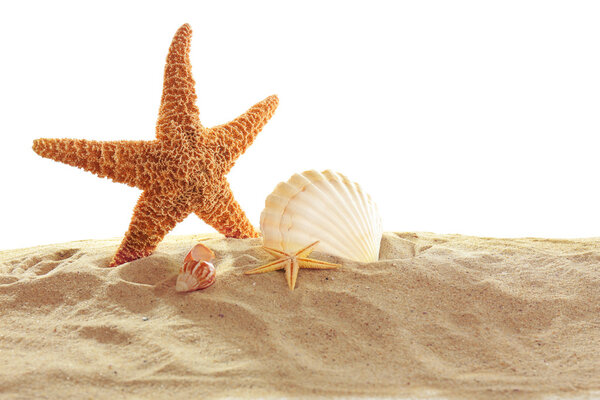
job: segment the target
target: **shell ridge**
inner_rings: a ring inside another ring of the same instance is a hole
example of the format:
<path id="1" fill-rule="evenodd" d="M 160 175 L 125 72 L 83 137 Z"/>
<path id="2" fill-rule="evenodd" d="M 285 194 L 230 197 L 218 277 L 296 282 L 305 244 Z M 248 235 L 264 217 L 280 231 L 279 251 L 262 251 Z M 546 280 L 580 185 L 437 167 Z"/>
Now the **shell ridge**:
<path id="1" fill-rule="evenodd" d="M 351 234 L 356 221 L 348 220 L 348 213 L 352 216 L 352 212 L 348 208 L 346 199 L 341 196 L 337 187 L 332 183 L 330 178 L 324 174 L 321 174 L 322 179 L 312 187 L 313 189 L 321 199 L 326 206 L 324 209 L 327 213 L 330 223 L 326 228 L 338 230 L 344 241 L 338 241 L 345 250 L 345 254 L 337 254 L 341 256 L 352 256 L 356 254 L 357 250 L 361 245 L 357 238 Z M 319 244 L 316 249 L 321 249 L 324 247 Z"/>
<path id="2" fill-rule="evenodd" d="M 382 234 L 381 225 L 381 220 L 375 203 L 372 199 L 370 195 L 365 192 L 358 184 L 351 182 L 348 178 L 344 176 L 345 180 L 348 185 L 352 185 L 355 189 L 354 194 L 358 195 L 357 202 L 361 207 L 364 212 L 360 214 L 365 218 L 363 219 L 370 241 L 369 252 L 368 256 L 377 259 L 378 257 L 380 242 L 377 238 L 380 238 Z M 375 223 L 369 224 L 366 222 L 367 216 Z"/>
<path id="3" fill-rule="evenodd" d="M 306 171 L 303 175 L 310 178 L 308 186 L 312 196 L 314 196 L 323 203 L 323 210 L 327 211 L 324 220 L 329 222 L 324 228 L 320 223 L 311 222 L 318 228 L 333 229 L 338 230 L 341 240 L 333 240 L 331 236 L 316 238 L 314 236 L 310 239 L 321 239 L 321 243 L 315 249 L 348 258 L 357 258 L 362 259 L 360 238 L 354 235 L 354 226 L 357 222 L 348 219 L 348 214 L 352 215 L 351 208 L 348 207 L 347 200 L 340 196 L 338 187 L 332 183 L 332 176 L 326 176 L 329 172 L 321 173 L 314 171 Z M 336 244 L 340 247 L 338 251 L 332 251 Z"/>
<path id="4" fill-rule="evenodd" d="M 342 174 L 329 170 L 321 171 L 309 170 L 293 176 L 286 182 L 279 183 L 265 201 L 265 208 L 261 214 L 260 221 L 264 245 L 288 252 L 296 251 L 316 240 L 321 241 L 314 250 L 361 262 L 377 261 L 382 233 L 381 221 L 376 205 L 362 188 Z"/>
<path id="5" fill-rule="evenodd" d="M 346 218 L 350 217 L 349 226 L 354 231 L 346 234 L 348 236 L 352 238 L 353 245 L 354 245 L 352 253 L 358 253 L 362 256 L 364 252 L 364 244 L 359 236 L 353 234 L 356 227 L 362 227 L 356 215 L 361 213 L 352 200 L 352 196 L 342 180 L 341 180 L 339 175 L 342 175 L 329 170 L 327 170 L 322 173 L 328 178 L 327 182 L 330 186 L 337 199 L 344 211 L 344 217 Z M 345 199 L 340 193 L 341 190 L 346 195 Z"/>
<path id="6" fill-rule="evenodd" d="M 306 195 L 315 194 L 314 192 L 320 192 L 318 199 L 323 202 L 323 206 L 329 206 L 326 202 L 329 200 L 326 194 L 323 194 L 318 187 L 312 187 L 309 193 L 303 191 L 296 194 L 288 203 L 288 207 L 285 211 L 290 211 L 293 216 L 292 220 L 281 219 L 279 227 L 279 231 L 288 233 L 293 225 L 302 229 L 310 228 L 312 226 L 317 226 L 325 221 L 328 227 L 335 230 L 338 234 L 343 235 L 344 233 L 343 229 L 336 224 L 336 220 L 332 214 L 326 212 L 326 207 L 314 207 Z M 332 237 L 315 238 L 314 236 L 309 236 L 308 240 L 314 241 L 319 240 L 323 244 L 322 248 L 325 247 L 326 242 L 332 241 L 339 246 L 341 246 L 351 252 L 351 249 L 345 243 Z M 284 249 L 287 251 L 294 251 L 306 243 L 300 242 L 294 246 Z M 287 235 L 282 234 L 289 242 L 293 239 Z M 305 210 L 306 215 L 298 211 Z"/>
<path id="7" fill-rule="evenodd" d="M 357 185 L 353 185 L 352 183 L 347 177 L 340 173 L 336 173 L 332 171 L 328 171 L 339 185 L 340 188 L 349 199 L 351 204 L 350 213 L 353 217 L 355 226 L 359 227 L 362 234 L 361 236 L 370 237 L 369 232 L 370 230 L 368 225 L 365 221 L 366 216 L 364 207 L 360 200 L 360 196 L 357 196 L 357 191 L 361 190 Z M 361 245 L 356 248 L 362 257 L 369 258 L 369 253 L 368 248 L 371 247 L 367 244 L 365 247 L 365 240 L 360 241 L 361 237 L 356 238 Z"/>
<path id="8" fill-rule="evenodd" d="M 268 247 L 277 248 L 283 248 L 283 235 L 277 228 L 269 229 L 263 228 L 271 226 L 275 227 L 279 225 L 280 216 L 284 214 L 291 195 L 299 189 L 292 183 L 292 179 L 287 182 L 279 182 L 272 193 L 265 199 L 265 208 L 261 214 L 260 224 L 263 235 L 264 245 Z"/>
<path id="9" fill-rule="evenodd" d="M 368 216 L 372 219 L 377 217 L 372 213 L 372 207 L 373 203 L 369 195 L 364 192 L 360 187 L 357 187 L 356 193 L 360 200 L 357 199 L 357 203 L 361 205 L 364 214 L 365 220 Z M 366 232 L 370 240 L 369 243 L 370 245 L 366 252 L 368 252 L 367 257 L 378 257 L 378 251 L 375 255 L 376 239 L 377 233 L 375 232 L 376 226 L 375 228 L 376 223 L 367 226 Z"/>
<path id="10" fill-rule="evenodd" d="M 328 249 L 337 247 L 345 249 L 347 251 L 352 251 L 346 244 L 334 235 L 336 232 L 339 236 L 339 231 L 333 232 L 323 231 L 319 237 L 317 237 L 311 234 L 306 234 L 305 231 L 309 230 L 315 226 L 311 221 L 303 216 L 295 216 L 292 225 L 295 230 L 288 229 L 287 232 L 294 232 L 294 234 L 287 234 L 286 239 L 293 244 L 293 246 L 289 246 L 284 250 L 289 251 L 293 251 L 297 250 L 307 243 L 313 242 L 319 240 L 319 246 L 314 249 L 331 254 L 331 250 L 325 251 L 326 247 Z M 335 255 L 343 255 L 338 252 L 334 252 Z"/>

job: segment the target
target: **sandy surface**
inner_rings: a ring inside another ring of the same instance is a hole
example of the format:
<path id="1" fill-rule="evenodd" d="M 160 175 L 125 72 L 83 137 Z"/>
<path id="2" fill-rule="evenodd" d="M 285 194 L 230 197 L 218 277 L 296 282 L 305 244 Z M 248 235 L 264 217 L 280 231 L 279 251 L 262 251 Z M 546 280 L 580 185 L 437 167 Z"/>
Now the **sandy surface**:
<path id="1" fill-rule="evenodd" d="M 316 253 L 315 258 L 344 263 L 339 271 L 300 271 L 296 291 L 289 291 L 282 272 L 248 276 L 241 273 L 270 259 L 257 239 L 235 240 L 213 235 L 168 237 L 150 257 L 110 269 L 106 267 L 120 240 L 83 241 L 0 252 L 0 398 L 211 398 L 302 397 L 319 396 L 370 397 L 529 398 L 598 396 L 600 389 L 600 239 L 570 240 L 521 239 L 507 240 L 424 233 L 386 233 L 378 263 L 360 264 Z M 187 251 L 201 238 L 216 253 L 217 279 L 215 286 L 189 294 L 177 294 L 173 288 L 180 264 Z"/>

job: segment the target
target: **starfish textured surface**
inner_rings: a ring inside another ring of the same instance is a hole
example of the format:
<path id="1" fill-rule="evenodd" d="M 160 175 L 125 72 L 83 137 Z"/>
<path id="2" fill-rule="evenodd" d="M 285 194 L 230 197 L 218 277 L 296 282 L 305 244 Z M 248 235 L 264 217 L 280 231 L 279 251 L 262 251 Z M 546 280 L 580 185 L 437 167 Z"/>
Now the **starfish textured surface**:
<path id="1" fill-rule="evenodd" d="M 184 24 L 174 36 L 167 56 L 163 89 L 156 131 L 156 140 L 146 141 L 98 141 L 78 139 L 36 139 L 32 149 L 41 156 L 81 168 L 102 177 L 142 189 L 142 193 L 135 207 L 129 228 L 110 264 L 114 266 L 149 255 L 172 228 L 193 212 L 226 237 L 246 238 L 259 236 L 236 201 L 225 177 L 237 159 L 252 143 L 257 135 L 273 114 L 279 102 L 276 95 L 271 96 L 253 106 L 245 113 L 228 123 L 210 128 L 203 127 L 200 122 L 189 56 L 190 43 L 192 31 L 188 24 Z"/>
<path id="2" fill-rule="evenodd" d="M 323 261 L 307 258 L 316 246 L 318 245 L 319 240 L 293 253 L 288 253 L 267 247 L 262 247 L 272 255 L 278 258 L 277 260 L 245 272 L 245 274 L 256 274 L 269 272 L 278 270 L 285 269 L 285 276 L 290 289 L 294 290 L 296 283 L 298 272 L 300 268 L 319 269 L 334 269 L 340 267 L 340 265 Z"/>

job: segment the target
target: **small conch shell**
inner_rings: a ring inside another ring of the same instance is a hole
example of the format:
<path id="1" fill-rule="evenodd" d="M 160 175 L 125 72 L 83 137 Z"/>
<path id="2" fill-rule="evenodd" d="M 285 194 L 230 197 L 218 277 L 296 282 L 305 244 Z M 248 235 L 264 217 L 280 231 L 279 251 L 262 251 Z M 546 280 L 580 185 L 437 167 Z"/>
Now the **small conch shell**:
<path id="1" fill-rule="evenodd" d="M 215 256 L 213 252 L 208 247 L 201 243 L 199 243 L 194 246 L 186 256 L 184 260 L 184 264 L 190 261 L 204 261 L 209 262 L 213 260 Z"/>
<path id="2" fill-rule="evenodd" d="M 200 243 L 192 248 L 185 258 L 182 266 L 180 269 L 176 284 L 176 291 L 181 292 L 188 292 L 206 288 L 210 286 L 215 282 L 216 272 L 214 265 L 210 262 L 214 257 L 214 253 L 207 247 Z"/>

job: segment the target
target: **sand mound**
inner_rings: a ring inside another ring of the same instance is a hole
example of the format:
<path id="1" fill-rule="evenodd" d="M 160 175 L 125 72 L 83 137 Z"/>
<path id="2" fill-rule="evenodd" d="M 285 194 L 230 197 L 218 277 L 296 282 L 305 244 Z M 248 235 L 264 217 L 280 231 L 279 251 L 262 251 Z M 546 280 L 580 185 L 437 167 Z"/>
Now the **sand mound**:
<path id="1" fill-rule="evenodd" d="M 0 252 L 0 395 L 28 398 L 124 398 L 291 397 L 327 396 L 414 397 L 426 395 L 469 398 L 573 396 L 600 392 L 600 239 L 570 240 L 523 239 L 506 240 L 423 233 L 386 233 L 378 263 L 357 264 L 314 252 L 315 258 L 344 264 L 338 271 L 300 271 L 296 291 L 289 291 L 282 272 L 245 276 L 242 272 L 269 260 L 258 239 L 234 240 L 214 235 L 168 237 L 153 256 L 110 269 L 106 267 L 119 241 L 85 241 Z M 183 295 L 173 291 L 177 272 L 185 253 L 200 239 L 216 252 L 217 284 L 203 291 Z"/>

